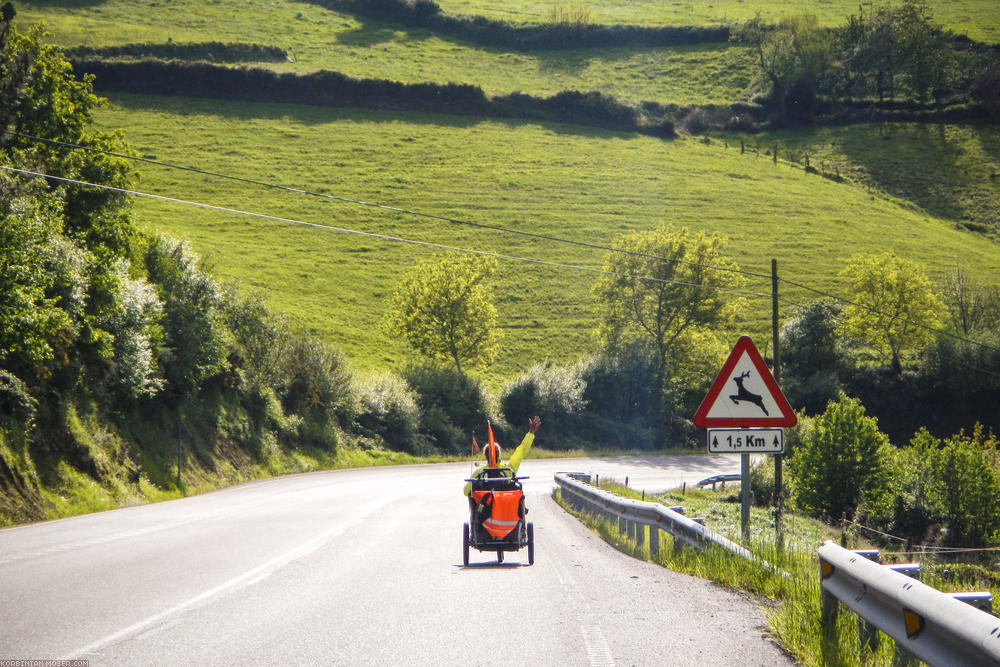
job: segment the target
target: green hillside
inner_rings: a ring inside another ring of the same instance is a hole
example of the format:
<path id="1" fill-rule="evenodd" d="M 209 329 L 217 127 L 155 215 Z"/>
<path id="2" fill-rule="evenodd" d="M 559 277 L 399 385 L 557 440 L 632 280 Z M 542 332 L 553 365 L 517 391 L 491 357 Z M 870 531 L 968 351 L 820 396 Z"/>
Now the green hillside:
<path id="1" fill-rule="evenodd" d="M 438 0 L 438 4 L 447 12 L 491 17 L 510 21 L 541 22 L 550 20 L 554 8 L 583 8 L 593 22 L 610 24 L 625 23 L 676 25 L 725 24 L 747 20 L 759 13 L 767 20 L 807 13 L 815 14 L 822 24 L 831 25 L 842 23 L 845 16 L 857 12 L 860 3 L 855 0 L 825 0 L 819 3 L 800 0 L 760 0 L 750 3 L 743 0 L 701 0 L 658 2 L 650 0 L 632 0 L 625 2 L 605 0 L 554 2 L 550 1 L 520 2 L 513 6 L 477 0 Z M 927 3 L 941 22 L 956 31 L 989 43 L 1000 43 L 1000 16 L 994 3 L 977 0 L 932 0 Z"/>
<path id="2" fill-rule="evenodd" d="M 689 138 L 670 141 L 556 124 L 480 121 L 471 118 L 115 96 L 113 108 L 98 113 L 100 126 L 123 130 L 139 154 L 157 160 L 362 201 L 597 244 L 607 244 L 615 234 L 664 223 L 724 233 L 731 238 L 730 252 L 744 270 L 767 275 L 771 258 L 777 258 L 783 278 L 836 293 L 841 260 L 853 254 L 891 249 L 923 264 L 938 278 L 959 259 L 988 276 L 997 256 L 997 244 L 863 186 L 834 180 L 752 150 L 741 154 L 737 143 Z M 394 284 L 414 261 L 442 251 L 143 199 L 136 201 L 138 218 L 146 228 L 189 239 L 220 275 L 265 293 L 270 302 L 341 348 L 361 369 L 402 363 L 406 351 L 376 330 Z M 545 261 L 600 268 L 602 252 L 248 185 L 147 164 L 142 166 L 139 190 L 286 218 Z M 589 290 L 596 274 L 505 260 L 498 292 L 507 341 L 495 372 L 506 377 L 541 360 L 570 361 L 591 348 L 590 332 L 596 324 Z M 746 289 L 766 296 L 751 299 L 749 330 L 765 331 L 770 311 L 768 278 L 751 278 Z M 788 289 L 784 309 L 815 296 Z M 844 129 L 841 145 L 855 132 Z"/>

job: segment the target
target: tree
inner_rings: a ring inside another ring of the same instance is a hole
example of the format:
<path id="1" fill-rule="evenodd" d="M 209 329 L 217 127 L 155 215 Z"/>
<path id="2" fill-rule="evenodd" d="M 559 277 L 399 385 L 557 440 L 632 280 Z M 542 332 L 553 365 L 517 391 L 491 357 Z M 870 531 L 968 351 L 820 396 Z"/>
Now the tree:
<path id="1" fill-rule="evenodd" d="M 679 353 L 689 347 L 687 335 L 698 329 L 720 328 L 733 323 L 743 304 L 732 292 L 745 282 L 735 263 L 723 254 L 726 238 L 720 234 L 691 233 L 685 228 L 678 230 L 666 225 L 651 231 L 632 232 L 615 239 L 604 263 L 604 274 L 595 285 L 594 291 L 600 305 L 600 322 L 598 334 L 606 349 L 613 351 L 624 349 L 634 342 L 647 343 L 656 353 L 656 376 L 662 388 L 669 363 L 675 365 L 685 362 Z"/>
<path id="2" fill-rule="evenodd" d="M 857 341 L 875 351 L 878 356 L 888 361 L 896 372 L 902 371 L 902 357 L 918 351 L 933 340 L 933 328 L 939 326 L 943 307 L 934 293 L 930 280 L 918 264 L 895 256 L 891 251 L 874 255 L 855 255 L 848 260 L 839 275 L 848 281 L 852 304 L 846 305 L 840 331 L 847 337 Z"/>
<path id="3" fill-rule="evenodd" d="M 950 328 L 954 333 L 967 338 L 985 332 L 994 331 L 1000 316 L 1000 289 L 996 285 L 989 287 L 971 277 L 963 264 L 956 264 L 955 271 L 946 278 L 942 292 L 943 300 L 947 308 Z"/>
<path id="4" fill-rule="evenodd" d="M 985 434 L 981 426 L 977 425 L 971 437 L 960 433 L 946 440 L 943 447 L 936 452 L 932 459 L 933 482 L 932 487 L 941 515 L 948 527 L 947 542 L 952 545 L 973 546 L 984 546 L 995 542 L 1000 533 L 1000 505 L 996 502 L 1000 492 L 1000 460 L 998 460 L 996 436 Z"/>
<path id="5" fill-rule="evenodd" d="M 837 332 L 837 324 L 842 312 L 841 305 L 831 300 L 820 300 L 804 305 L 784 326 L 781 332 L 781 352 L 783 387 L 785 394 L 796 407 L 801 407 L 811 414 L 819 413 L 829 401 L 834 400 L 841 390 L 843 372 L 847 365 Z"/>
<path id="6" fill-rule="evenodd" d="M 829 403 L 825 412 L 812 420 L 811 427 L 803 427 L 802 442 L 798 444 L 789 464 L 793 478 L 796 501 L 800 508 L 813 515 L 836 518 L 843 514 L 851 517 L 866 493 L 878 491 L 884 480 L 884 472 L 892 450 L 887 436 L 879 431 L 876 419 L 866 416 L 864 406 L 857 400 L 841 393 L 837 401 Z"/>
<path id="7" fill-rule="evenodd" d="M 492 302 L 492 292 L 487 283 L 496 271 L 497 261 L 491 258 L 465 256 L 421 263 L 402 282 L 394 293 L 383 325 L 388 334 L 400 336 L 416 351 L 433 361 L 452 361 L 459 373 L 463 373 L 463 365 L 487 365 L 493 361 L 499 349 L 500 332 L 497 326 L 497 311 Z"/>
<path id="8" fill-rule="evenodd" d="M 811 115 L 817 96 L 821 89 L 823 77 L 833 62 L 832 40 L 828 31 L 820 27 L 815 15 L 809 15 L 783 18 L 777 25 L 766 25 L 759 15 L 736 29 L 734 39 L 747 43 L 754 52 L 758 74 L 768 87 L 768 96 L 774 106 L 776 118 L 781 122 L 791 118 L 804 118 Z"/>

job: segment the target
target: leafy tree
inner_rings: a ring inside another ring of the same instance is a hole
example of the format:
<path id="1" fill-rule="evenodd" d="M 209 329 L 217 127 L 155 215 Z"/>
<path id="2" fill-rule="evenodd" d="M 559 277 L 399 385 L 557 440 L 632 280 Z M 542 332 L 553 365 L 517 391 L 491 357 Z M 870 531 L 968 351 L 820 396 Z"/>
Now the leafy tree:
<path id="1" fill-rule="evenodd" d="M 877 492 L 885 480 L 886 463 L 891 453 L 888 437 L 879 430 L 875 418 L 866 416 L 864 407 L 860 402 L 841 393 L 837 401 L 829 403 L 825 412 L 811 420 L 811 427 L 801 429 L 802 438 L 795 448 L 789 464 L 794 483 L 796 501 L 801 509 L 816 516 L 838 517 L 842 514 L 853 517 L 855 510 L 868 492 Z"/>
<path id="2" fill-rule="evenodd" d="M 933 328 L 939 326 L 943 307 L 934 293 L 930 279 L 918 264 L 898 257 L 890 251 L 874 255 L 857 255 L 849 258 L 839 276 L 848 281 L 851 304 L 845 306 L 841 330 L 843 334 L 875 351 L 878 356 L 891 363 L 893 369 L 898 372 L 902 370 L 902 358 L 921 349 L 933 340 Z"/>
<path id="3" fill-rule="evenodd" d="M 133 176 L 128 160 L 100 153 L 82 151 L 64 144 L 74 144 L 111 152 L 127 152 L 121 135 L 98 132 L 92 129 L 93 110 L 107 102 L 92 93 L 93 77 L 76 79 L 60 48 L 48 43 L 48 34 L 38 25 L 24 35 L 3 25 L 3 53 L 0 57 L 0 97 L 9 104 L 0 113 L 1 127 L 10 133 L 0 136 L 0 146 L 18 163 L 52 175 L 125 188 L 130 186 Z M 124 254 L 134 233 L 129 216 L 130 205 L 127 196 L 122 193 L 61 184 L 53 181 L 47 188 L 60 201 L 65 233 L 85 243 L 92 252 L 103 255 L 105 250 L 111 255 Z"/>
<path id="4" fill-rule="evenodd" d="M 842 389 L 841 375 L 848 364 L 837 332 L 837 324 L 842 313 L 842 306 L 831 300 L 822 300 L 807 304 L 784 324 L 781 333 L 782 388 L 793 405 L 804 409 L 811 414 L 819 413 L 828 402 L 835 399 Z"/>
<path id="5" fill-rule="evenodd" d="M 845 27 L 839 30 L 843 67 L 849 81 L 846 93 L 861 97 L 874 92 L 880 101 L 895 99 L 898 91 L 909 92 L 920 100 L 927 100 L 931 95 L 939 100 L 958 75 L 959 60 L 940 25 L 934 24 L 931 10 L 925 0 L 904 0 L 899 6 L 884 1 L 872 5 L 866 13 L 863 5 L 859 14 L 850 16 Z"/>
<path id="6" fill-rule="evenodd" d="M 718 329 L 733 323 L 743 304 L 732 292 L 744 283 L 735 263 L 723 254 L 727 238 L 719 234 L 691 233 L 685 228 L 677 230 L 669 226 L 662 226 L 655 230 L 628 233 L 615 239 L 603 265 L 605 273 L 593 287 L 600 306 L 599 337 L 607 350 L 622 350 L 636 342 L 646 343 L 655 353 L 657 386 L 664 387 L 668 365 L 676 367 L 686 362 L 680 353 L 690 348 L 693 330 Z"/>
<path id="7" fill-rule="evenodd" d="M 970 276 L 963 264 L 957 264 L 954 272 L 945 279 L 942 291 L 942 298 L 947 309 L 949 327 L 955 333 L 964 337 L 971 337 L 984 332 L 995 331 L 997 323 L 1000 319 L 1000 289 L 996 285 L 988 286 Z"/>
<path id="8" fill-rule="evenodd" d="M 947 542 L 954 545 L 977 546 L 995 543 L 1000 534 L 1000 504 L 996 501 L 1000 494 L 1000 460 L 998 460 L 996 436 L 985 434 L 981 426 L 977 426 L 970 437 L 960 433 L 948 439 L 932 459 L 933 481 L 933 492 L 943 519 L 948 527 Z"/>
<path id="9" fill-rule="evenodd" d="M 780 122 L 794 117 L 801 118 L 808 117 L 812 113 L 816 98 L 822 87 L 822 80 L 834 60 L 833 45 L 829 32 L 819 26 L 815 15 L 800 16 L 783 18 L 777 25 L 766 25 L 758 15 L 735 30 L 733 38 L 749 44 L 754 53 L 758 74 L 768 88 L 767 96 L 775 107 L 775 114 Z"/>
<path id="10" fill-rule="evenodd" d="M 451 361 L 459 373 L 463 373 L 463 365 L 489 365 L 499 351 L 500 332 L 497 326 L 497 311 L 492 302 L 492 292 L 487 283 L 496 271 L 497 263 L 495 259 L 467 256 L 420 263 L 399 286 L 393 296 L 383 326 L 388 333 L 402 337 L 412 348 L 432 361 Z"/>
<path id="11" fill-rule="evenodd" d="M 53 335 L 58 331 L 71 331 L 72 324 L 66 312 L 60 309 L 56 299 L 47 294 L 53 282 L 52 277 L 46 270 L 45 259 L 51 236 L 58 230 L 58 221 L 37 197 L 16 196 L 13 186 L 7 182 L 0 184 L 0 239 L 0 362 L 8 368 L 16 367 L 26 372 L 37 362 L 54 358 Z"/>

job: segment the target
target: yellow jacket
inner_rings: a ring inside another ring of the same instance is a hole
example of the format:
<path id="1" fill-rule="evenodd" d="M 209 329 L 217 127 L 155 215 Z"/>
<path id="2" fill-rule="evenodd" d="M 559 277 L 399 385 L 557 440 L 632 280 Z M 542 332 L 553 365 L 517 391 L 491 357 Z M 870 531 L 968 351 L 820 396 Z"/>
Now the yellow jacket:
<path id="1" fill-rule="evenodd" d="M 524 437 L 509 459 L 507 466 L 512 472 L 511 474 L 516 475 L 520 465 L 533 443 L 534 438 L 534 434 L 529 432 Z M 488 467 L 484 465 L 479 467 L 472 473 L 471 478 L 477 479 L 482 476 Z M 466 496 L 470 495 L 472 488 L 472 482 L 467 482 L 464 488 L 464 493 Z"/>

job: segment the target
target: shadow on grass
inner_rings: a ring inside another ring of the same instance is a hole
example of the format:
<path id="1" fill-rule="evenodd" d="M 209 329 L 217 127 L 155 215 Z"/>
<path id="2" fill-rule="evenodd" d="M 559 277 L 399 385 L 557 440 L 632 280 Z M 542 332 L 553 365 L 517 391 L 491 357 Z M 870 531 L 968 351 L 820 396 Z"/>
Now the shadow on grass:
<path id="1" fill-rule="evenodd" d="M 555 134 L 600 139 L 607 139 L 625 136 L 637 136 L 637 132 L 610 130 L 597 127 L 536 119 L 408 111 L 377 110 L 352 107 L 333 107 L 265 102 L 245 103 L 207 98 L 195 98 L 117 93 L 103 93 L 113 104 L 126 110 L 168 113 L 179 117 L 192 116 L 214 116 L 237 121 L 266 120 L 291 121 L 307 125 L 320 125 L 342 121 L 395 123 L 399 122 L 459 129 L 470 129 L 485 123 L 501 124 L 512 129 L 527 126 L 541 127 Z"/>
<path id="2" fill-rule="evenodd" d="M 852 161 L 862 166 L 877 187 L 893 195 L 910 201 L 929 214 L 955 222 L 957 226 L 973 231 L 995 235 L 1000 231 L 1000 180 L 990 174 L 996 173 L 1000 156 L 1000 130 L 992 126 L 980 125 L 962 125 L 959 131 L 945 124 L 908 124 L 904 125 L 872 125 L 854 128 L 851 139 L 843 142 L 843 150 Z M 980 150 L 987 155 L 993 164 L 977 163 L 976 155 Z"/>

